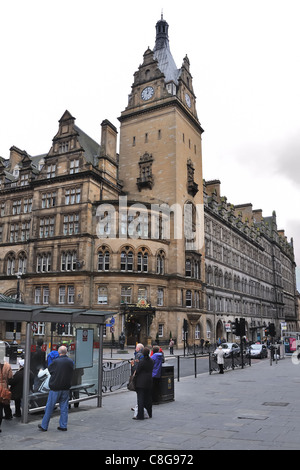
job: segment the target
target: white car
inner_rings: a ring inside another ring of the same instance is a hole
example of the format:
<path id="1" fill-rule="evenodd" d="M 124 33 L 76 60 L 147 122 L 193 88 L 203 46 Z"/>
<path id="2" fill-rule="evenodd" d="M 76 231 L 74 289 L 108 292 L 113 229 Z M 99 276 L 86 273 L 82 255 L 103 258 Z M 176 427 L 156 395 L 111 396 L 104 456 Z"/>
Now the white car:
<path id="1" fill-rule="evenodd" d="M 252 344 L 249 349 L 248 347 L 247 354 L 248 358 L 249 356 L 249 355 L 254 358 L 261 358 L 261 359 L 268 356 L 267 348 L 265 345 L 259 344 Z"/>
<path id="2" fill-rule="evenodd" d="M 236 343 L 230 343 L 226 342 L 228 343 L 221 343 L 220 345 L 224 351 L 225 353 L 224 357 L 238 356 L 240 353 L 240 346 Z M 214 353 L 215 355 L 218 349 L 218 348 L 214 351 Z"/>

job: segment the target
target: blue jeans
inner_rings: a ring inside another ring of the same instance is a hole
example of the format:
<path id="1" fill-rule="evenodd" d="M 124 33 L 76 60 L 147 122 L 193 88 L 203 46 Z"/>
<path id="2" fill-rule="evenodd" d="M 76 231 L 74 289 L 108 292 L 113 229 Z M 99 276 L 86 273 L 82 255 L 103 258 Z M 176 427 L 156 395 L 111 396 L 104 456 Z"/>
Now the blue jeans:
<path id="1" fill-rule="evenodd" d="M 68 408 L 69 394 L 69 390 L 55 391 L 50 390 L 49 393 L 47 402 L 44 416 L 41 425 L 43 429 L 47 430 L 52 413 L 56 404 L 59 403 L 60 409 L 60 417 L 59 426 L 62 428 L 67 428 L 68 418 Z"/>

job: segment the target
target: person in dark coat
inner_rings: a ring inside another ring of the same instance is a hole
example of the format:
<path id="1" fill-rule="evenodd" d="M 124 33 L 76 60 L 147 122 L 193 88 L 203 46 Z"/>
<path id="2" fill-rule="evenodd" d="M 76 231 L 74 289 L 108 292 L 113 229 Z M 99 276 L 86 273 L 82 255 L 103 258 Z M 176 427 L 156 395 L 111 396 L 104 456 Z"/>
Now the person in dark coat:
<path id="1" fill-rule="evenodd" d="M 35 351 L 31 353 L 30 368 L 34 375 L 34 391 L 37 391 L 39 384 L 38 373 L 41 368 L 43 369 L 46 368 L 46 354 L 42 349 L 43 343 L 43 339 L 39 338 L 37 342 L 36 350 Z"/>
<path id="2" fill-rule="evenodd" d="M 24 361 L 22 358 L 19 362 L 19 369 L 9 381 L 10 389 L 12 394 L 11 399 L 15 401 L 15 410 L 14 417 L 21 417 L 21 402 L 23 394 L 23 390 L 24 368 Z M 34 376 L 31 370 L 30 372 L 30 390 L 32 390 L 34 381 Z"/>
<path id="3" fill-rule="evenodd" d="M 145 347 L 143 351 L 143 359 L 138 363 L 136 371 L 136 389 L 137 397 L 138 411 L 137 416 L 132 419 L 143 420 L 144 418 L 144 408 L 146 409 L 150 418 L 152 418 L 152 374 L 154 362 L 149 356 L 150 352 L 149 348 Z"/>
<path id="4" fill-rule="evenodd" d="M 48 369 L 51 375 L 49 382 L 49 387 L 50 389 L 44 416 L 42 422 L 38 427 L 41 431 L 47 431 L 51 416 L 57 402 L 60 406 L 60 416 L 59 425 L 57 429 L 61 431 L 67 431 L 68 413 L 69 392 L 72 382 L 74 365 L 72 360 L 67 355 L 67 349 L 65 346 L 61 346 L 58 350 L 59 356 L 50 365 Z"/>

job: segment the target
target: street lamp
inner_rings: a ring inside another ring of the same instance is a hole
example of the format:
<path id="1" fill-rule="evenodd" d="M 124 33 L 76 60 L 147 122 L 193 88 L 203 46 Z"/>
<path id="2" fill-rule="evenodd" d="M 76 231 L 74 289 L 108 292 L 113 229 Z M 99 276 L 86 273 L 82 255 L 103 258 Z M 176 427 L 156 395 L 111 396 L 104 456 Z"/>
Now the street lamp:
<path id="1" fill-rule="evenodd" d="M 16 303 L 19 303 L 20 301 L 20 281 L 22 274 L 22 272 L 18 272 L 17 274 L 16 272 L 17 282 L 17 290 Z"/>

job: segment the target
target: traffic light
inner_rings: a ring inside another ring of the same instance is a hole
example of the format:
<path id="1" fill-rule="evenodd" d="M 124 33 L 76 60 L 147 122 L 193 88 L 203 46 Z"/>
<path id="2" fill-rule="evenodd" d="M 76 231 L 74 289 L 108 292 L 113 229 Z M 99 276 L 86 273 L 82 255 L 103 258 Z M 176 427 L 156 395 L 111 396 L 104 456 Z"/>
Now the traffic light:
<path id="1" fill-rule="evenodd" d="M 65 324 L 61 323 L 57 323 L 57 331 L 58 335 L 62 335 L 65 330 Z"/>
<path id="2" fill-rule="evenodd" d="M 240 334 L 240 324 L 237 318 L 236 318 L 234 322 L 231 322 L 231 330 L 234 335 L 239 336 L 240 336 L 241 332 Z"/>
<path id="3" fill-rule="evenodd" d="M 183 329 L 185 333 L 188 331 L 188 324 L 187 319 L 184 319 L 183 324 Z"/>
<path id="4" fill-rule="evenodd" d="M 266 337 L 267 336 L 270 334 L 269 327 L 266 327 L 264 331 Z"/>
<path id="5" fill-rule="evenodd" d="M 246 335 L 245 324 L 245 318 L 240 318 L 240 336 L 244 336 Z"/>
<path id="6" fill-rule="evenodd" d="M 237 318 L 235 319 L 236 331 L 236 336 L 241 336 L 241 329 L 240 324 Z"/>
<path id="7" fill-rule="evenodd" d="M 276 335 L 275 324 L 273 323 L 272 322 L 269 326 L 269 333 L 271 337 L 275 337 Z"/>

